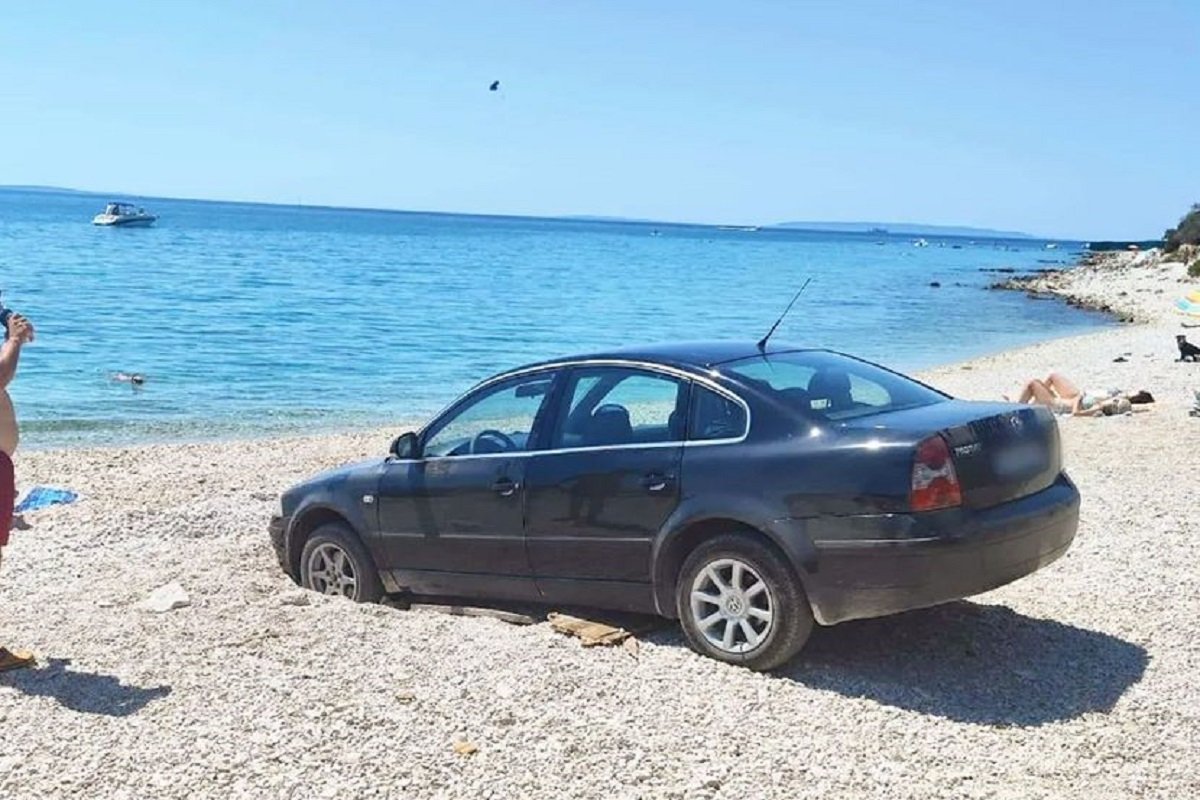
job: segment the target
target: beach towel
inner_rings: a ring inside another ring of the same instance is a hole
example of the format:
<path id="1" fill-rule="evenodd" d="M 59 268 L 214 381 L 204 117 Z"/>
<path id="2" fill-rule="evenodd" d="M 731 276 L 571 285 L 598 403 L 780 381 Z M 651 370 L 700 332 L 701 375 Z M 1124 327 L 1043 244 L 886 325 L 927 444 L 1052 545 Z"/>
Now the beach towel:
<path id="1" fill-rule="evenodd" d="M 12 513 L 21 514 L 60 504 L 68 504 L 75 501 L 79 496 L 71 490 L 42 486 L 34 486 L 25 496 L 15 508 Z"/>

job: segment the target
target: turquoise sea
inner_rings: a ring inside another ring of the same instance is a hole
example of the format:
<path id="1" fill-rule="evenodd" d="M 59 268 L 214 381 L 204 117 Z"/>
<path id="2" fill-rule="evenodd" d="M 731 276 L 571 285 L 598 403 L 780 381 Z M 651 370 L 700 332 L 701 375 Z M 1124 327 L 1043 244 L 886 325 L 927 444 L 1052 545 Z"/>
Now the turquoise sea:
<path id="1" fill-rule="evenodd" d="M 531 360 L 643 341 L 761 337 L 805 279 L 813 280 L 776 337 L 782 341 L 833 347 L 907 371 L 1106 325 L 1105 317 L 1014 293 L 985 291 L 995 268 L 1034 269 L 1071 257 L 1072 244 L 1048 251 L 1043 241 L 927 237 L 929 247 L 914 247 L 912 236 L 771 230 L 747 231 L 698 226 L 473 216 L 124 197 L 161 216 L 153 229 L 105 229 L 89 224 L 108 198 L 91 194 L 0 189 L 0 286 L 4 303 L 29 316 L 38 329 L 38 341 L 23 352 L 19 375 L 11 390 L 21 418 L 24 448 L 240 436 L 409 422 L 435 411 L 476 380 Z M 142 372 L 148 380 L 140 391 L 111 379 L 114 372 Z"/>

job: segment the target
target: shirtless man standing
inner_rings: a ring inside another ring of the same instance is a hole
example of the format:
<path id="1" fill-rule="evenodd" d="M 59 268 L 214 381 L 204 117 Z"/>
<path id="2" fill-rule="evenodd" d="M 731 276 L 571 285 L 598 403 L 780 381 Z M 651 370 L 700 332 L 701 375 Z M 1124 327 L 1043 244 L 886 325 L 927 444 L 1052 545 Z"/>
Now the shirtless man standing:
<path id="1" fill-rule="evenodd" d="M 3 548 L 7 543 L 12 521 L 12 514 L 15 498 L 15 479 L 11 457 L 18 444 L 19 436 L 14 407 L 6 389 L 15 375 L 22 345 L 34 339 L 34 328 L 26 319 L 15 313 L 10 316 L 7 324 L 6 339 L 0 347 L 0 564 L 2 560 Z M 30 666 L 35 660 L 32 654 L 24 651 L 11 651 L 0 645 L 0 671 Z"/>

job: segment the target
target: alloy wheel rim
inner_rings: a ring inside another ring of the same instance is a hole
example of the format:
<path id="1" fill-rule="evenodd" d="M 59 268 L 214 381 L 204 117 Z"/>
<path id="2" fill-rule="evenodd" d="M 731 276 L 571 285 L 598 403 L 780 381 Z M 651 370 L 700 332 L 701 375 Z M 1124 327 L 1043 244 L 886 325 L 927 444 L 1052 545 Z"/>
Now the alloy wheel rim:
<path id="1" fill-rule="evenodd" d="M 768 637 L 774 625 L 774 607 L 772 595 L 765 581 L 753 567 L 744 561 L 734 558 L 721 558 L 708 563 L 696 576 L 691 587 L 690 604 L 692 618 L 698 630 L 710 645 L 724 653 L 743 654 L 758 648 Z"/>
<path id="2" fill-rule="evenodd" d="M 308 569 L 310 588 L 325 595 L 334 595 L 356 600 L 358 582 L 353 562 L 344 549 L 335 544 L 326 543 L 315 548 L 309 556 Z"/>

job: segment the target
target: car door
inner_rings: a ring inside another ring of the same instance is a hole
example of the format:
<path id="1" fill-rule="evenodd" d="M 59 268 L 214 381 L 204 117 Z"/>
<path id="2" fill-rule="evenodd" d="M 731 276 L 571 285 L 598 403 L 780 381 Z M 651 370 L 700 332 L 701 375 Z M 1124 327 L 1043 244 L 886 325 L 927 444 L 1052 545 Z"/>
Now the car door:
<path id="1" fill-rule="evenodd" d="M 524 543 L 523 510 L 526 457 L 535 443 L 538 422 L 556 374 L 549 370 L 484 386 L 452 407 L 422 433 L 417 459 L 391 461 L 385 466 L 378 495 L 381 547 L 396 583 L 417 593 L 529 598 L 536 596 Z"/>
<path id="2" fill-rule="evenodd" d="M 526 540 L 532 570 L 545 599 L 586 603 L 637 606 L 623 601 L 648 589 L 651 546 L 658 530 L 677 505 L 689 383 L 673 375 L 635 367 L 573 367 L 563 379 L 545 449 L 531 456 L 526 465 Z"/>

